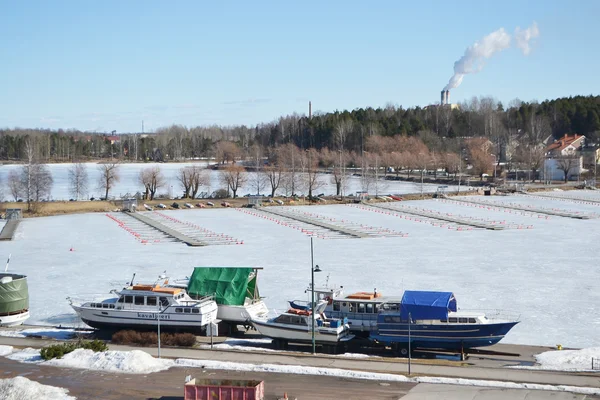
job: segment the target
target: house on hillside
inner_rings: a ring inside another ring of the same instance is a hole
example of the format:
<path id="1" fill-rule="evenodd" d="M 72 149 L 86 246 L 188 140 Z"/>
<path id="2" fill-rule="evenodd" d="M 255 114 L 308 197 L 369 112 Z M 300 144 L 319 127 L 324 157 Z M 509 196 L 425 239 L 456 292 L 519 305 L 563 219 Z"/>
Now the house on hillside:
<path id="1" fill-rule="evenodd" d="M 585 145 L 585 136 L 576 134 L 565 134 L 564 136 L 556 140 L 546 147 L 544 166 L 541 172 L 544 180 L 565 180 L 565 175 L 567 180 L 577 179 L 582 173 L 586 171 L 583 166 L 583 156 L 582 151 Z"/>

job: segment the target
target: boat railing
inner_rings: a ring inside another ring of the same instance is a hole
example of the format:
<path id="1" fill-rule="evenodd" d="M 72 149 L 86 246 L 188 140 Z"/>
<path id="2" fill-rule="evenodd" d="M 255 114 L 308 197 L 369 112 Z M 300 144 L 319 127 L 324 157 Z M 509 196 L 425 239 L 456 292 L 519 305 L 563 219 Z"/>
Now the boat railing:
<path id="1" fill-rule="evenodd" d="M 214 301 L 216 297 L 216 294 L 212 294 L 199 296 L 198 295 L 192 296 L 188 294 L 188 295 L 193 301 L 180 300 L 179 302 L 182 303 L 201 303 L 206 302 L 212 300 Z"/>
<path id="2" fill-rule="evenodd" d="M 107 298 L 106 294 L 101 294 L 81 295 L 76 296 L 70 296 L 66 298 L 70 305 L 81 306 L 86 303 L 102 303 L 111 298 Z"/>
<path id="3" fill-rule="evenodd" d="M 486 318 L 491 321 L 506 321 L 513 322 L 520 321 L 520 313 L 508 310 L 496 309 L 459 309 L 458 312 L 463 313 L 485 315 Z"/>

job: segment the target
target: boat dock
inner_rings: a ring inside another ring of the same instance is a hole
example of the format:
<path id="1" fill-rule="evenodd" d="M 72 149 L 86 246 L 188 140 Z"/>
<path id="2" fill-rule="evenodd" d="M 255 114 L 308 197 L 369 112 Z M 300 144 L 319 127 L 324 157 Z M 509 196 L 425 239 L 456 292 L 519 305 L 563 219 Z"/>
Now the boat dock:
<path id="1" fill-rule="evenodd" d="M 389 211 L 438 220 L 459 225 L 461 225 L 490 230 L 503 230 L 507 228 L 507 226 L 486 221 L 471 219 L 466 217 L 456 216 L 434 211 L 433 210 L 419 209 L 413 207 L 403 206 L 384 205 L 380 203 L 366 204 L 363 205 L 388 211 Z"/>
<path id="2" fill-rule="evenodd" d="M 505 203 L 481 201 L 468 199 L 448 198 L 448 200 L 479 205 L 483 206 L 500 208 L 520 211 L 525 212 L 542 214 L 552 216 L 557 216 L 561 217 L 586 220 L 589 219 L 598 218 L 598 215 L 594 214 L 586 214 L 579 212 L 563 210 L 542 208 L 539 207 L 525 206 L 513 203 Z"/>
<path id="3" fill-rule="evenodd" d="M 317 214 L 299 209 L 294 209 L 287 207 L 280 207 L 273 206 L 269 207 L 263 207 L 251 211 L 239 209 L 244 213 L 270 220 L 284 226 L 299 230 L 305 234 L 319 238 L 328 239 L 355 238 L 396 237 L 407 237 L 407 233 L 380 227 L 370 226 Z"/>
<path id="4" fill-rule="evenodd" d="M 163 233 L 164 234 L 193 247 L 204 246 L 209 244 L 194 238 L 188 236 L 183 233 L 169 227 L 164 224 L 137 212 L 128 212 L 127 215 Z"/>
<path id="5" fill-rule="evenodd" d="M 578 203 L 582 204 L 595 205 L 600 206 L 600 200 L 598 200 L 587 198 L 580 198 L 568 196 L 559 196 L 541 193 L 539 192 L 533 193 L 526 193 L 522 195 L 529 197 L 537 197 L 546 199 L 550 199 L 560 201 L 566 201 Z"/>
<path id="6" fill-rule="evenodd" d="M 21 220 L 19 219 L 15 219 L 11 220 L 8 220 L 2 229 L 0 233 L 0 241 L 7 241 L 12 240 L 15 232 Z"/>
<path id="7" fill-rule="evenodd" d="M 291 219 L 307 224 L 312 225 L 332 231 L 348 236 L 355 238 L 366 238 L 370 236 L 365 233 L 345 227 L 324 222 L 314 218 L 311 218 L 294 213 L 288 212 L 278 209 L 274 207 L 264 207 L 260 209 L 263 212 Z"/>

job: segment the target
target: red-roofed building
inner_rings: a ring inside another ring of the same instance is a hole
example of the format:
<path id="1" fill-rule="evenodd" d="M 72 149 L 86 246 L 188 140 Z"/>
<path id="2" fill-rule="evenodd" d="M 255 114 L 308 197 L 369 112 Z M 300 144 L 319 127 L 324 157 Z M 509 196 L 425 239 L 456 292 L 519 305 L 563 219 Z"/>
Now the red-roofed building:
<path id="1" fill-rule="evenodd" d="M 546 154 L 548 157 L 571 156 L 576 155 L 581 149 L 585 143 L 585 136 L 576 134 L 568 135 L 570 134 L 565 134 L 564 136 L 550 144 L 546 149 Z"/>

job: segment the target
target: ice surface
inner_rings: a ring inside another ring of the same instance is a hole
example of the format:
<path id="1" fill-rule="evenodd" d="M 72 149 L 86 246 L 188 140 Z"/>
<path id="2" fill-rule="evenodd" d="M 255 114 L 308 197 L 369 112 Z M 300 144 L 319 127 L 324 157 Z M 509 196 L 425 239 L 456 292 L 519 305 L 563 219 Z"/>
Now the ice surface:
<path id="1" fill-rule="evenodd" d="M 554 346 L 559 343 L 566 347 L 595 347 L 600 320 L 598 283 L 600 278 L 595 249 L 600 238 L 600 219 L 580 220 L 559 217 L 543 218 L 485 208 L 476 208 L 434 200 L 395 203 L 468 216 L 498 220 L 506 219 L 515 224 L 533 225 L 533 229 L 459 231 L 341 205 L 309 206 L 310 212 L 358 223 L 408 232 L 408 237 L 357 239 L 314 239 L 314 262 L 324 271 L 315 275 L 317 287 L 323 285 L 329 275 L 329 284 L 343 285 L 345 292 L 376 290 L 385 295 L 401 296 L 403 289 L 454 291 L 461 309 L 498 309 L 511 310 L 521 314 L 521 321 L 502 342 Z M 261 266 L 266 268 L 259 272 L 260 292 L 273 313 L 287 309 L 287 300 L 308 298 L 304 292 L 311 278 L 310 238 L 300 231 L 231 209 L 195 209 L 163 212 L 178 219 L 243 240 L 243 245 L 210 246 L 195 248 L 172 242 L 142 244 L 103 213 L 25 219 L 19 226 L 14 240 L 0 243 L 0 256 L 12 253 L 10 270 L 28 275 L 31 317 L 28 323 L 82 326 L 65 297 L 92 299 L 115 288 L 121 288 L 136 273 L 136 281 L 154 282 L 159 274 L 166 270 L 171 277 L 189 276 L 195 266 Z M 598 206 L 561 202 L 551 199 L 509 196 L 505 197 L 476 197 L 488 201 L 515 202 L 549 208 L 571 209 L 586 212 L 598 211 Z"/>
<path id="2" fill-rule="evenodd" d="M 21 400 L 25 399 L 48 400 L 74 400 L 77 398 L 66 394 L 69 392 L 67 389 L 45 385 L 39 383 L 20 376 L 8 379 L 0 379 L 0 399 L 5 400 Z"/>

